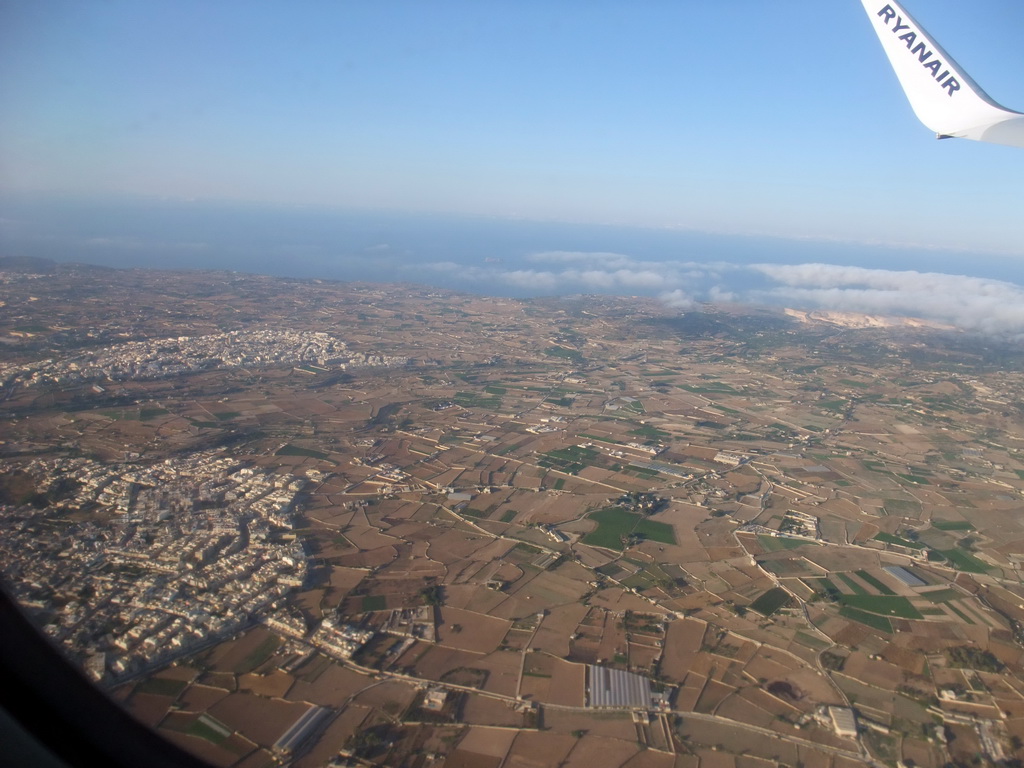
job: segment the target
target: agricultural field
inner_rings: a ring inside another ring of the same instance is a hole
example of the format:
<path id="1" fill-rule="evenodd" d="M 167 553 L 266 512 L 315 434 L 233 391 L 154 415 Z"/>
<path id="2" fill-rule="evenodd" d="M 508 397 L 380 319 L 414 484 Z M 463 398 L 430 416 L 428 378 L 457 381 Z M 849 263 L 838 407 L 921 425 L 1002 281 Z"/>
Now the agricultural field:
<path id="1" fill-rule="evenodd" d="M 12 367 L 70 357 L 65 331 L 88 318 L 94 348 L 110 340 L 194 338 L 241 326 L 337 335 L 352 362 L 291 358 L 287 347 L 232 368 L 203 367 L 162 377 L 39 384 L 26 375 L 7 388 L 0 497 L 9 544 L 1 561 L 22 598 L 79 665 L 100 665 L 101 681 L 135 716 L 218 766 L 252 768 L 282 762 L 312 768 L 340 759 L 383 766 L 424 764 L 426 754 L 453 766 L 528 768 L 539 765 L 761 768 L 781 764 L 840 768 L 885 763 L 943 768 L 955 760 L 1024 760 L 1024 610 L 1018 576 L 1024 557 L 1024 466 L 1015 441 L 1024 431 L 1024 361 L 1013 347 L 981 347 L 924 327 L 844 326 L 835 319 L 719 307 L 679 313 L 640 298 L 486 299 L 416 288 L 277 281 L 250 275 L 163 275 L 159 290 L 141 273 L 49 277 L 5 284 L 12 321 L 0 321 Z M 276 740 L 314 705 L 328 710 L 319 730 L 287 757 L 273 753 Z M 588 688 L 595 680 L 639 692 L 640 701 L 598 709 Z M 839 735 L 821 708 L 851 706 L 863 727 L 854 738 Z M 123 296 L 145 296 L 160 322 L 123 312 Z"/>

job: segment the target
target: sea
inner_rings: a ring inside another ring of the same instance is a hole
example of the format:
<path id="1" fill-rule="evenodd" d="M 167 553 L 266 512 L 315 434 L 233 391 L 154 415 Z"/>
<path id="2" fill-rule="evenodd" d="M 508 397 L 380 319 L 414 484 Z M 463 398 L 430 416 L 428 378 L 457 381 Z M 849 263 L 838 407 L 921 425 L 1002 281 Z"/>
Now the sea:
<path id="1" fill-rule="evenodd" d="M 681 302 L 765 296 L 766 276 L 751 264 L 793 265 L 810 264 L 965 275 L 1017 284 L 1024 283 L 1021 265 L 1008 258 L 960 251 L 708 232 L 439 214 L 156 199 L 9 194 L 0 196 L 0 255 L 38 257 L 121 268 L 208 269 L 344 281 L 405 282 L 488 295 L 526 298 L 562 294 L 675 295 Z"/>

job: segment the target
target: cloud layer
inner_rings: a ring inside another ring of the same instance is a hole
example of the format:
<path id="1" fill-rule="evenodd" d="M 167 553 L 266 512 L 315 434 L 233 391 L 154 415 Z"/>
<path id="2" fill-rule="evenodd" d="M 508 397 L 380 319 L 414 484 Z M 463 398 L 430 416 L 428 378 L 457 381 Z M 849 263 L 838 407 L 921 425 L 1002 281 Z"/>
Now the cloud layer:
<path id="1" fill-rule="evenodd" d="M 777 305 L 806 310 L 825 310 L 920 318 L 948 324 L 964 330 L 1004 336 L 1024 337 L 1024 288 L 1011 282 L 935 272 L 902 271 L 818 263 L 790 264 L 757 264 L 639 259 L 617 252 L 546 251 L 532 254 L 515 269 L 503 268 L 501 264 L 469 267 L 451 262 L 431 264 L 432 270 L 473 282 L 478 290 L 525 295 L 587 293 L 654 296 L 678 312 L 693 309 L 701 302 L 735 302 Z"/>

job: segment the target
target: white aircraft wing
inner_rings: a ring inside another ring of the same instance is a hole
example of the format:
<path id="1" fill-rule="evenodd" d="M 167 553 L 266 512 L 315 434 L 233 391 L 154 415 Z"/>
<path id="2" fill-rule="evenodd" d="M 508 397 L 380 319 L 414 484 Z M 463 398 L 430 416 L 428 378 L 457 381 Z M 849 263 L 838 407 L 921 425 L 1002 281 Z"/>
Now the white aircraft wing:
<path id="1" fill-rule="evenodd" d="M 940 138 L 957 137 L 1024 148 L 1024 114 L 1005 108 L 989 97 L 923 28 L 894 0 L 861 0 L 863 5 L 917 117 Z"/>

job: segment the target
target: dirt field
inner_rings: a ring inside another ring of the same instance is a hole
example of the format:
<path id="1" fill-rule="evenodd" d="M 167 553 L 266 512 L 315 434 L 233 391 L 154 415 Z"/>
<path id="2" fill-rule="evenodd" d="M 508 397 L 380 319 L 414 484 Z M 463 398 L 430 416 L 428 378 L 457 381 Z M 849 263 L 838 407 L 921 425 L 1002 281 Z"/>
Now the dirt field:
<path id="1" fill-rule="evenodd" d="M 570 753 L 564 764 L 565 768 L 592 768 L 599 765 L 603 768 L 617 768 L 623 765 L 638 753 L 640 748 L 635 740 L 635 736 L 629 741 L 593 735 L 587 733 Z"/>
<path id="2" fill-rule="evenodd" d="M 466 751 L 461 749 L 457 749 L 446 758 L 445 763 L 446 768 L 498 768 L 501 763 L 501 759 Z"/>
<path id="3" fill-rule="evenodd" d="M 484 690 L 505 695 L 515 695 L 520 665 L 520 654 L 512 651 L 497 651 L 487 656 L 478 658 L 474 662 L 475 667 L 489 671 L 489 675 Z"/>
<path id="4" fill-rule="evenodd" d="M 211 661 L 214 669 L 222 672 L 233 673 L 239 668 L 245 665 L 246 661 L 253 654 L 265 643 L 269 643 L 271 639 L 276 637 L 271 631 L 262 627 L 257 627 L 249 630 L 237 639 L 216 646 L 211 653 Z"/>
<path id="5" fill-rule="evenodd" d="M 229 727 L 262 746 L 270 746 L 309 708 L 309 704 L 262 698 L 248 693 L 232 693 L 210 708 L 209 713 Z"/>
<path id="6" fill-rule="evenodd" d="M 307 701 L 324 706 L 340 706 L 351 696 L 371 684 L 373 680 L 334 663 L 328 663 L 321 674 L 311 683 L 298 678 L 290 692 L 290 697 L 295 700 Z"/>
<path id="7" fill-rule="evenodd" d="M 294 764 L 295 768 L 320 768 L 333 758 L 344 745 L 346 741 L 357 729 L 370 710 L 350 707 L 333 720 L 310 750 L 301 756 Z"/>
<path id="8" fill-rule="evenodd" d="M 690 668 L 694 656 L 699 652 L 706 630 L 706 624 L 702 621 L 694 619 L 673 620 L 669 625 L 660 666 L 661 673 L 670 679 L 679 682 L 683 680 Z"/>
<path id="9" fill-rule="evenodd" d="M 467 733 L 459 743 L 459 749 L 490 757 L 503 758 L 509 750 L 517 734 L 511 730 L 474 726 L 469 728 Z"/>
<path id="10" fill-rule="evenodd" d="M 463 721 L 472 725 L 486 725 L 512 727 L 521 727 L 524 720 L 523 715 L 517 712 L 505 702 L 478 695 L 467 695 L 462 709 L 461 716 Z"/>
<path id="11" fill-rule="evenodd" d="M 174 701 L 174 697 L 153 695 L 142 693 L 135 693 L 128 700 L 125 705 L 134 718 L 147 725 L 153 727 L 160 723 L 170 706 Z"/>
<path id="12" fill-rule="evenodd" d="M 675 768 L 675 756 L 666 752 L 657 751 L 652 749 L 642 750 L 624 764 L 622 768 Z"/>
<path id="13" fill-rule="evenodd" d="M 694 746 L 702 745 L 707 747 L 718 746 L 724 751 L 734 754 L 746 752 L 752 755 L 794 765 L 797 761 L 798 755 L 796 747 L 777 738 L 754 733 L 742 728 L 704 721 L 688 720 L 684 717 L 680 732 L 683 737 Z M 704 758 L 706 753 L 702 751 L 702 768 L 709 763 Z"/>
<path id="14" fill-rule="evenodd" d="M 194 684 L 188 687 L 179 698 L 176 703 L 186 710 L 197 712 L 205 711 L 214 704 L 226 696 L 229 692 L 219 688 L 198 684 Z"/>
<path id="15" fill-rule="evenodd" d="M 521 691 L 523 696 L 541 702 L 574 706 L 584 706 L 585 678 L 586 667 L 581 664 L 574 664 L 544 653 L 530 653 L 527 657 L 526 670 L 522 678 Z"/>
<path id="16" fill-rule="evenodd" d="M 635 742 L 636 729 L 628 712 L 573 712 L 552 709 L 545 712 L 545 725 L 551 732 L 569 735 L 578 730 L 583 730 L 592 735 Z M 599 762 L 594 765 L 604 765 Z"/>
<path id="17" fill-rule="evenodd" d="M 559 657 L 565 658 L 569 653 L 570 637 L 576 630 L 579 623 L 590 609 L 586 606 L 578 603 L 572 603 L 552 608 L 544 618 L 534 637 L 531 648 L 541 651 L 545 651 Z"/>
<path id="18" fill-rule="evenodd" d="M 521 732 L 514 741 L 506 761 L 507 768 L 549 768 L 553 765 L 560 765 L 570 750 L 576 746 L 577 738 L 568 734 L 560 734 L 548 732 L 535 732 Z"/>
<path id="19" fill-rule="evenodd" d="M 250 691 L 256 694 L 269 697 L 285 697 L 294 682 L 294 677 L 280 670 L 276 670 L 267 675 L 247 674 L 241 675 L 238 680 L 238 687 L 240 691 Z"/>
<path id="20" fill-rule="evenodd" d="M 438 644 L 476 653 L 485 654 L 495 651 L 512 625 L 510 621 L 443 605 L 439 610 Z"/>
<path id="21" fill-rule="evenodd" d="M 360 706 L 379 709 L 392 716 L 397 716 L 409 706 L 416 697 L 417 691 L 413 685 L 395 680 L 387 680 L 387 681 L 368 687 L 354 697 L 353 703 Z"/>

